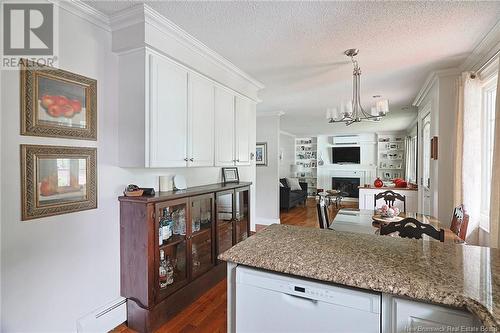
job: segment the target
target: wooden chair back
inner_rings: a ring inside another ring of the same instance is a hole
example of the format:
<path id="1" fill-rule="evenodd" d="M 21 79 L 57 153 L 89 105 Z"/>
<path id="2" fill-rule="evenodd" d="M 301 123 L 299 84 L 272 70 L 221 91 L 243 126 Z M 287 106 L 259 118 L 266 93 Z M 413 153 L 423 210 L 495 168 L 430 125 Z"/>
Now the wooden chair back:
<path id="1" fill-rule="evenodd" d="M 321 202 L 318 202 L 317 205 L 317 211 L 319 226 L 322 229 L 327 229 L 329 228 L 329 224 L 328 211 L 326 204 Z"/>
<path id="2" fill-rule="evenodd" d="M 450 230 L 458 236 L 463 240 L 465 241 L 465 239 L 467 234 L 467 230 L 469 218 L 469 216 L 465 211 L 463 204 L 462 204 L 458 206 L 454 208 L 454 209 Z"/>
<path id="3" fill-rule="evenodd" d="M 392 222 L 388 224 L 381 226 L 380 231 L 380 235 L 386 235 L 390 234 L 394 232 L 399 232 L 399 236 L 405 238 L 421 239 L 423 234 L 425 234 L 439 241 L 444 242 L 444 229 L 435 229 L 432 225 L 423 223 L 413 218 L 406 218 L 398 222 Z"/>
<path id="4" fill-rule="evenodd" d="M 377 200 L 382 199 L 383 199 L 385 203 L 389 206 L 394 206 L 395 201 L 398 200 L 403 202 L 403 212 L 406 213 L 406 196 L 395 192 L 391 190 L 389 190 L 376 194 L 374 194 L 374 208 L 376 209 L 377 204 Z"/>

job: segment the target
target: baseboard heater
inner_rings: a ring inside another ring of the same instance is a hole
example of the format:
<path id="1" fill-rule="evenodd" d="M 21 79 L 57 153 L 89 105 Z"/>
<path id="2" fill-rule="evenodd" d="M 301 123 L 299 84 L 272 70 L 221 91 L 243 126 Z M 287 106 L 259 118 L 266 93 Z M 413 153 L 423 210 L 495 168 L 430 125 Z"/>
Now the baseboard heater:
<path id="1" fill-rule="evenodd" d="M 126 302 L 126 298 L 120 297 L 120 298 L 102 307 L 97 309 L 77 320 L 77 333 L 83 333 L 108 332 L 126 321 L 127 317 Z"/>

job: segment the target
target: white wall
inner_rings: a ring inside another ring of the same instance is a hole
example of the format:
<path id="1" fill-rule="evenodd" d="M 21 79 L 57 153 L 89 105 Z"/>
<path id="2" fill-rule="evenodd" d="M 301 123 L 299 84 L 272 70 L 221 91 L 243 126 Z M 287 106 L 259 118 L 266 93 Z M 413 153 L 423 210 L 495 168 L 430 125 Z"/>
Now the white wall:
<path id="1" fill-rule="evenodd" d="M 111 52 L 111 33 L 61 9 L 60 14 L 59 67 L 97 79 L 98 83 L 98 142 L 19 136 L 19 74 L 16 70 L 3 72 L 1 79 L 1 108 L 2 112 L 1 131 L 1 193 L 9 193 L 2 196 L 1 223 L 1 302 L 2 314 L 0 330 L 6 332 L 64 332 L 75 331 L 77 319 L 119 297 L 119 207 L 117 198 L 127 183 L 157 187 L 157 174 L 185 174 L 189 186 L 219 182 L 221 178 L 220 168 L 177 169 L 163 170 L 123 169 L 118 167 L 118 124 L 119 111 L 117 105 L 118 87 L 117 56 Z M 20 221 L 20 176 L 19 147 L 20 143 L 87 146 L 98 146 L 98 209 L 33 220 L 26 222 Z M 255 166 L 239 168 L 241 179 L 255 182 Z M 250 212 L 255 217 L 255 199 Z M 255 124 L 252 120 L 250 131 L 255 133 Z M 255 194 L 255 186 L 251 188 Z"/>
<path id="2" fill-rule="evenodd" d="M 346 172 L 358 172 L 361 179 L 361 183 L 366 182 L 372 183 L 375 179 L 376 175 L 377 152 L 376 137 L 376 133 L 366 133 L 362 134 L 358 134 L 360 142 L 360 165 L 351 165 L 347 164 L 343 165 L 336 164 L 332 164 L 331 148 L 334 146 L 331 140 L 332 135 L 324 135 L 318 136 L 318 142 L 317 146 L 318 152 L 318 160 L 321 156 L 324 162 L 323 166 L 318 166 L 318 188 L 327 189 L 331 189 L 331 178 L 334 173 L 343 173 L 347 176 Z"/>
<path id="3" fill-rule="evenodd" d="M 291 134 L 281 131 L 279 138 L 279 144 L 280 148 L 279 151 L 282 157 L 279 162 L 279 177 L 281 178 L 290 177 L 292 174 L 291 169 L 291 165 L 295 164 L 295 136 Z"/>
<path id="4" fill-rule="evenodd" d="M 456 90 L 455 81 L 458 75 L 451 73 L 446 73 L 442 75 L 437 75 L 436 79 L 432 81 L 425 95 L 419 102 L 419 119 L 424 116 L 422 113 L 428 105 L 431 110 L 431 137 L 438 136 L 438 159 L 430 161 L 431 203 L 431 215 L 436 216 L 445 226 L 449 226 L 453 209 L 453 167 L 455 150 L 454 143 L 456 116 Z M 419 185 L 422 175 L 422 143 L 420 138 L 421 132 L 419 134 Z M 421 194 L 419 189 L 419 210 L 422 210 Z M 422 128 L 420 121 L 418 126 Z M 469 230 L 474 229 L 470 225 Z"/>
<path id="5" fill-rule="evenodd" d="M 257 125 L 256 138 L 257 142 L 267 142 L 268 166 L 256 166 L 256 209 L 257 219 L 256 223 L 266 225 L 274 223 L 279 223 L 279 166 L 280 128 L 280 116 L 276 115 L 271 115 L 267 116 L 257 116 Z"/>

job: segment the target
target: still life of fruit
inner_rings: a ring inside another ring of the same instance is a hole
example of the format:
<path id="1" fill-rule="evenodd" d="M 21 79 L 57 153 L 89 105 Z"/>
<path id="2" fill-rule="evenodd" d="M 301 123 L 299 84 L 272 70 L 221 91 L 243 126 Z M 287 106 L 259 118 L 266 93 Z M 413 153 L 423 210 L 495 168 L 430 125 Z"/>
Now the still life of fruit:
<path id="1" fill-rule="evenodd" d="M 80 191 L 81 187 L 76 176 L 70 176 L 70 186 L 59 187 L 57 175 L 50 175 L 41 180 L 40 185 L 40 195 L 45 197 L 49 196 L 71 192 Z"/>
<path id="2" fill-rule="evenodd" d="M 82 106 L 80 101 L 76 99 L 70 99 L 64 96 L 44 95 L 41 99 L 41 103 L 43 107 L 49 115 L 56 118 L 61 117 L 71 118 L 82 111 Z"/>

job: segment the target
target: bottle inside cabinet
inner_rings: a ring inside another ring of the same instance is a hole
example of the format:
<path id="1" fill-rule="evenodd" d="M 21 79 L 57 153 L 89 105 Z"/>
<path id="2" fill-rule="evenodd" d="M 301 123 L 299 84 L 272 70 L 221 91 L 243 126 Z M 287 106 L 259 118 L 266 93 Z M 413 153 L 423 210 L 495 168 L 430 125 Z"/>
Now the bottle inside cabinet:
<path id="1" fill-rule="evenodd" d="M 186 231 L 186 207 L 183 203 L 182 205 L 177 205 L 165 207 L 160 210 L 159 222 L 158 229 L 158 241 L 160 246 L 166 245 L 171 243 L 175 243 L 185 239 Z"/>
<path id="2" fill-rule="evenodd" d="M 159 297 L 162 298 L 167 296 L 184 285 L 187 281 L 186 243 L 185 240 L 180 242 L 168 244 L 160 248 L 159 253 L 159 279 L 158 277 L 160 292 Z"/>

